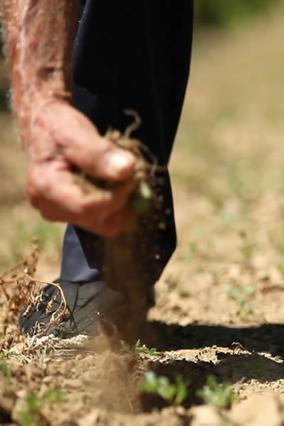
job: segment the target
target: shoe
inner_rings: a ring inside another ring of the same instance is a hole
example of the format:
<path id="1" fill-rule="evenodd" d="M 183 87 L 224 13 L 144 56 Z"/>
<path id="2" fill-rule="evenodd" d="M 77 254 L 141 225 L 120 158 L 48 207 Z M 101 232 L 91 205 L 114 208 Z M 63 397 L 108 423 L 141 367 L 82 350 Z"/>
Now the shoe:
<path id="1" fill-rule="evenodd" d="M 148 310 L 153 305 L 152 298 L 152 294 L 148 297 L 144 307 L 139 313 L 135 312 L 131 312 L 130 305 L 125 297 L 120 293 L 107 287 L 105 283 L 101 281 L 84 283 L 76 283 L 59 280 L 55 282 L 60 286 L 66 302 L 66 307 L 61 294 L 61 293 L 55 286 L 47 285 L 40 293 L 33 303 L 20 315 L 19 323 L 22 334 L 40 337 L 46 335 L 52 335 L 62 338 L 69 338 L 80 334 L 84 334 L 90 336 L 94 336 L 103 331 L 107 333 L 112 334 L 117 332 L 127 340 L 134 340 L 139 337 L 139 330 L 142 324 L 145 322 Z"/>

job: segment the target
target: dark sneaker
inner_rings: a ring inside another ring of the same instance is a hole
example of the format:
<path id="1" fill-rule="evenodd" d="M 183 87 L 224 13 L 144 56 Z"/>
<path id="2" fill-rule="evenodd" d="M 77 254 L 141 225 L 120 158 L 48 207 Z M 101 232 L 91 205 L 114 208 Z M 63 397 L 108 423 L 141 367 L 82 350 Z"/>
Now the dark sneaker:
<path id="1" fill-rule="evenodd" d="M 64 282 L 59 280 L 58 283 L 62 291 L 51 285 L 47 285 L 41 292 L 32 305 L 31 305 L 21 314 L 19 322 L 22 333 L 31 336 L 42 336 L 52 334 L 61 338 L 68 338 L 80 334 L 84 334 L 94 336 L 103 330 L 108 333 L 113 333 L 117 332 L 128 338 L 132 339 L 139 338 L 139 329 L 142 323 L 145 321 L 148 309 L 152 304 L 149 297 L 142 312 L 131 313 L 129 304 L 127 300 L 122 294 L 107 287 L 104 282 L 99 281 L 95 282 L 83 283 Z"/>

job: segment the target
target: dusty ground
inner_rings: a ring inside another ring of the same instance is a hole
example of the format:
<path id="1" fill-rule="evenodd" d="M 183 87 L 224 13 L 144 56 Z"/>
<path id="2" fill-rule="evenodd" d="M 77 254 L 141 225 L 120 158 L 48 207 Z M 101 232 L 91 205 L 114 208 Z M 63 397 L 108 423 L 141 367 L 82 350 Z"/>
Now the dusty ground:
<path id="1" fill-rule="evenodd" d="M 100 425 L 121 426 L 126 425 L 149 426 L 159 424 L 165 426 L 193 425 L 198 426 L 231 425 L 279 426 L 284 424 L 284 320 L 284 173 L 283 162 L 284 109 L 283 8 L 232 33 L 196 35 L 191 84 L 172 164 L 176 203 L 176 213 L 180 240 L 177 251 L 156 288 L 157 304 L 150 316 L 156 348 L 161 352 L 158 356 L 125 354 L 97 353 L 91 347 L 77 352 L 72 348 L 62 350 L 61 342 L 47 342 L 35 347 L 33 342 L 14 346 L 11 354 L 3 352 L 0 367 L 3 376 L 0 385 L 0 424 L 17 423 L 25 426 L 38 425 Z M 0 208 L 0 266 L 3 270 L 13 264 L 26 249 L 32 237 L 37 234 L 44 248 L 38 275 L 48 280 L 57 274 L 62 227 L 46 224 L 25 202 L 23 187 L 23 158 L 11 133 L 11 119 L 3 113 L 0 117 L 1 135 L 0 175 L 1 179 Z M 167 376 L 173 381 L 179 373 L 187 384 L 188 394 L 183 407 L 169 407 L 158 397 L 140 396 L 139 383 L 148 369 Z M 206 384 L 209 375 L 214 375 L 219 383 L 229 383 L 238 397 L 230 410 L 221 411 L 210 405 L 203 405 L 196 392 Z M 43 396 L 48 390 L 63 389 L 66 401 L 58 395 L 47 400 Z M 32 393 L 38 396 L 35 405 L 24 402 Z"/>

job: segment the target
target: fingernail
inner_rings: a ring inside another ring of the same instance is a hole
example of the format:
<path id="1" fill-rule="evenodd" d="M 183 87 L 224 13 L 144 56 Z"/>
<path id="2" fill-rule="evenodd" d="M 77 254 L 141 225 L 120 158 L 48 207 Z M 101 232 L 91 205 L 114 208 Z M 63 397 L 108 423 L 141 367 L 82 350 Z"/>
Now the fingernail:
<path id="1" fill-rule="evenodd" d="M 127 152 L 115 152 L 117 153 L 112 153 L 108 155 L 108 163 L 109 171 L 112 173 L 118 173 L 124 170 L 132 167 L 134 163 L 134 159 L 132 154 Z"/>

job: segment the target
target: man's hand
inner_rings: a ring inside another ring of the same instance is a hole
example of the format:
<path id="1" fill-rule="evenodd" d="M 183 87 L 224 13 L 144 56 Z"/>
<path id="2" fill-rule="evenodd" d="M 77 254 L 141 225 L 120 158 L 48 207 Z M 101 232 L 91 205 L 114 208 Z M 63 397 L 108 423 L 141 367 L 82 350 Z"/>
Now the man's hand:
<path id="1" fill-rule="evenodd" d="M 128 197 L 132 187 L 130 179 L 134 171 L 135 159 L 131 153 L 115 147 L 112 143 L 100 136 L 92 123 L 83 115 L 66 102 L 53 100 L 34 107 L 30 121 L 22 137 L 30 139 L 26 142 L 28 161 L 28 193 L 32 203 L 47 220 L 72 223 L 104 236 L 112 236 L 118 234 L 127 227 L 128 219 L 130 213 L 127 205 Z M 75 183 L 74 174 L 74 167 L 89 175 L 115 183 L 121 183 L 108 190 L 95 189 L 94 193 L 86 195 L 82 189 Z"/>
<path id="2" fill-rule="evenodd" d="M 10 67 L 14 110 L 17 117 L 21 137 L 28 159 L 28 191 L 32 204 L 39 209 L 44 217 L 53 221 L 69 222 L 102 235 L 115 235 L 124 229 L 128 221 L 127 199 L 131 189 L 130 178 L 134 170 L 135 160 L 131 154 L 117 148 L 104 138 L 100 136 L 92 123 L 70 105 L 72 73 L 72 57 L 74 37 L 76 29 L 79 5 L 79 0 L 0 0 L 0 12 L 3 16 L 6 36 L 6 49 Z M 109 181 L 123 183 L 111 191 L 99 189 L 91 195 L 86 195 L 75 182 L 73 173 L 74 167 L 92 176 Z"/>

